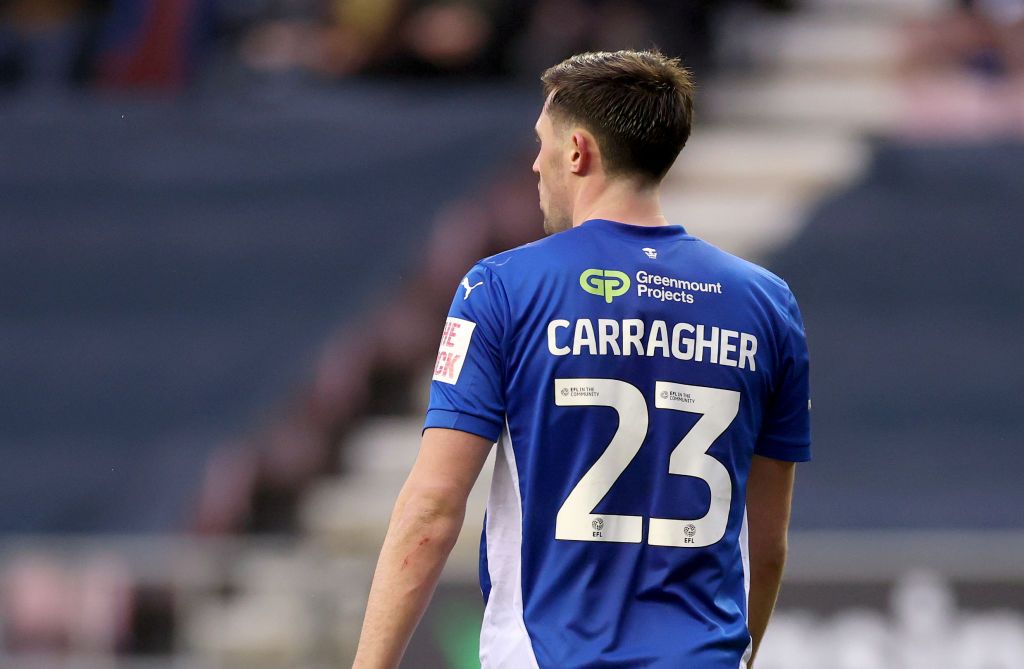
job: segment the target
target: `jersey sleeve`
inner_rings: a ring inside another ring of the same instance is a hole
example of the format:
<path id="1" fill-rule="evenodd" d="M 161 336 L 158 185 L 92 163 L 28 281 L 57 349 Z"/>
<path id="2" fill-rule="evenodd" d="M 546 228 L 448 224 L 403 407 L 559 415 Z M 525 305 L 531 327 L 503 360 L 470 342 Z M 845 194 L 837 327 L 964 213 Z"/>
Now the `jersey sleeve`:
<path id="1" fill-rule="evenodd" d="M 457 288 L 442 335 L 431 384 L 430 397 L 424 428 L 449 428 L 471 433 L 495 442 L 499 436 L 506 420 L 503 392 L 503 343 L 509 319 L 508 301 L 502 285 L 489 269 L 478 264 L 472 268 Z"/>
<path id="2" fill-rule="evenodd" d="M 775 459 L 797 462 L 811 460 L 809 357 L 802 317 L 794 297 L 790 292 L 788 304 L 781 322 L 785 331 L 777 360 L 774 390 L 765 411 L 759 436 L 755 448 L 755 454 Z"/>

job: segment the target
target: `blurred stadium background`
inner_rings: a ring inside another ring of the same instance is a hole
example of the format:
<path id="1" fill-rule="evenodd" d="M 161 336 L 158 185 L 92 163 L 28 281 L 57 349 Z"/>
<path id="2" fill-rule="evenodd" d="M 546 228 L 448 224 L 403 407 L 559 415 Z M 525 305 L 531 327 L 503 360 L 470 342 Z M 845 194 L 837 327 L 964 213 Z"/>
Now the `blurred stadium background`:
<path id="1" fill-rule="evenodd" d="M 658 46 L 691 64 L 700 84 L 698 129 L 664 187 L 669 216 L 689 230 L 787 277 L 802 302 L 813 358 L 816 460 L 800 468 L 787 581 L 757 669 L 1007 669 L 1024 667 L 1024 210 L 1024 3 L 1020 0 L 762 0 L 2 0 L 0 14 L 0 665 L 4 669 L 315 669 L 347 666 L 354 648 L 372 568 L 395 494 L 415 454 L 430 368 L 447 305 L 459 279 L 474 260 L 541 235 L 531 158 L 541 69 L 578 50 Z M 487 476 L 475 491 L 466 528 L 404 666 L 425 669 L 474 667 L 481 609 L 475 567 Z"/>

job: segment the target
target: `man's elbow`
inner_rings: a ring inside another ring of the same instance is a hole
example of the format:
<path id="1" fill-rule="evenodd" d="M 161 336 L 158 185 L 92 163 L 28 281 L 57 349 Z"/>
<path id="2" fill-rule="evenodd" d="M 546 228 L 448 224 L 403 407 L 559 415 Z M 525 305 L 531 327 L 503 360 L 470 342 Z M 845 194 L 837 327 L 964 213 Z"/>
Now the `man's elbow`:
<path id="1" fill-rule="evenodd" d="M 444 491 L 430 490 L 410 490 L 404 492 L 403 497 L 396 506 L 392 520 L 392 524 L 405 533 L 415 533 L 430 541 L 436 541 L 436 547 L 450 549 L 459 535 L 465 515 L 465 502 L 454 499 Z"/>

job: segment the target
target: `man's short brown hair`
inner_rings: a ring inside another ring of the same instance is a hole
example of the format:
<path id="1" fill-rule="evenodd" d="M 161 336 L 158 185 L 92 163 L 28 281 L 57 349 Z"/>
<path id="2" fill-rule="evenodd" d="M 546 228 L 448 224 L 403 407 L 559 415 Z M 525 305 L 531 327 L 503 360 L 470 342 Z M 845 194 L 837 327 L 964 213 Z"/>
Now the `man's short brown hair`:
<path id="1" fill-rule="evenodd" d="M 592 133 L 597 140 L 606 170 L 611 175 L 637 176 L 648 182 L 659 182 L 666 174 L 690 135 L 693 107 L 694 85 L 689 71 L 682 67 L 678 59 L 669 58 L 656 51 L 619 51 L 577 54 L 546 70 L 541 77 L 546 97 L 550 95 L 549 113 L 555 121 L 577 123 Z"/>

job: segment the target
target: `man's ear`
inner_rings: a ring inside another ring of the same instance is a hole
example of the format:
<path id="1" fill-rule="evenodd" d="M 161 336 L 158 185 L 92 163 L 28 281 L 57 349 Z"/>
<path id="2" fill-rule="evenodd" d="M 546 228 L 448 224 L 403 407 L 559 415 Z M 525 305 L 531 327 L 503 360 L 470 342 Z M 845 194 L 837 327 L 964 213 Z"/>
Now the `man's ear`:
<path id="1" fill-rule="evenodd" d="M 570 158 L 570 171 L 579 176 L 585 176 L 588 172 L 591 166 L 593 146 L 593 139 L 587 133 L 577 130 L 572 134 L 570 143 L 572 152 Z"/>

